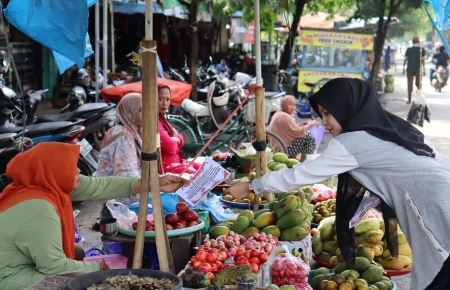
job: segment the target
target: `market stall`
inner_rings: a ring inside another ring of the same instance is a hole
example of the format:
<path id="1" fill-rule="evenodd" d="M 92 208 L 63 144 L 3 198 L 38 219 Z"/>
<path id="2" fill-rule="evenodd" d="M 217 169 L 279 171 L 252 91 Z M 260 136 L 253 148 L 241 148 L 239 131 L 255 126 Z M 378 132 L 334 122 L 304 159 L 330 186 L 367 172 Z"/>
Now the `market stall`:
<path id="1" fill-rule="evenodd" d="M 336 30 L 302 29 L 299 33 L 298 41 L 301 48 L 300 60 L 301 66 L 298 73 L 298 85 L 297 90 L 302 93 L 308 93 L 312 88 L 305 83 L 315 83 L 323 79 L 331 79 L 339 77 L 364 78 L 364 74 L 366 70 L 366 56 L 367 52 L 373 50 L 374 40 L 373 34 Z"/>

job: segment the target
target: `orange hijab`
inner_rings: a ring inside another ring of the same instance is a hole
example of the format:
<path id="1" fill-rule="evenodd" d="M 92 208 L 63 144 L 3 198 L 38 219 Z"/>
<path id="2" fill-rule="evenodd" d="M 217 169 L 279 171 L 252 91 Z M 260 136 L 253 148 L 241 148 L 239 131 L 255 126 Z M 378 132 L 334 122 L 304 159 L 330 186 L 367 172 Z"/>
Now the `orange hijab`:
<path id="1" fill-rule="evenodd" d="M 54 206 L 57 211 L 61 222 L 62 242 L 64 252 L 67 258 L 74 259 L 75 255 L 74 246 L 74 223 L 73 210 L 70 195 L 74 185 L 78 158 L 80 151 L 80 146 L 53 142 L 39 144 L 29 150 L 19 154 L 12 160 L 7 165 L 6 175 L 13 180 L 12 184 L 8 185 L 0 196 L 0 212 L 4 211 L 13 206 L 21 202 L 32 199 L 44 199 Z"/>

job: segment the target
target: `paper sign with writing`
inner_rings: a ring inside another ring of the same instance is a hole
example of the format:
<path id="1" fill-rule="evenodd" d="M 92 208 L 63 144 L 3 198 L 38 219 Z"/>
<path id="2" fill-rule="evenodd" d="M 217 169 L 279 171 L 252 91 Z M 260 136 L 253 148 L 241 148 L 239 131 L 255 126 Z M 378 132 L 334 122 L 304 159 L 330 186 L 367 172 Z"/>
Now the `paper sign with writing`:
<path id="1" fill-rule="evenodd" d="M 380 202 L 380 199 L 376 196 L 364 196 L 358 208 L 355 213 L 355 214 L 352 218 L 349 223 L 349 227 L 350 229 L 354 227 L 362 218 L 365 213 L 371 209 L 376 207 Z"/>
<path id="2" fill-rule="evenodd" d="M 227 179 L 230 173 L 209 157 L 205 157 L 204 161 L 199 169 L 192 179 L 183 186 L 176 191 L 176 193 L 191 205 L 195 205 L 212 189 L 226 179 Z"/>

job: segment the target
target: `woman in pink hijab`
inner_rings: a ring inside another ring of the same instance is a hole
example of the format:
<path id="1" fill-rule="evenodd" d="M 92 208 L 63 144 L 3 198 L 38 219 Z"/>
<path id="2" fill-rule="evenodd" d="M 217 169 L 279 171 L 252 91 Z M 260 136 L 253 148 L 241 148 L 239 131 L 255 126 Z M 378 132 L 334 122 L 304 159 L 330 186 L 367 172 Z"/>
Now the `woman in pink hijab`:
<path id="1" fill-rule="evenodd" d="M 296 158 L 303 162 L 306 158 L 306 154 L 313 154 L 316 147 L 314 135 L 307 131 L 313 126 L 321 125 L 316 121 L 307 121 L 300 125 L 298 125 L 292 116 L 296 109 L 296 100 L 294 96 L 290 95 L 286 95 L 281 101 L 281 108 L 273 116 L 269 125 L 269 131 L 275 134 L 281 138 L 287 148 L 289 158 Z M 269 138 L 269 144 L 276 147 L 276 143 L 272 143 Z M 296 156 L 301 153 L 300 157 Z"/>
<path id="2" fill-rule="evenodd" d="M 100 176 L 104 177 L 109 176 L 134 177 L 140 178 L 141 174 L 141 164 L 140 155 L 142 144 L 142 115 L 141 94 L 135 93 L 131 93 L 124 96 L 120 101 L 116 110 L 116 119 L 117 125 L 107 131 L 102 142 L 102 148 L 99 154 L 97 171 L 92 176 Z M 127 204 L 135 201 L 126 199 L 120 201 Z"/>

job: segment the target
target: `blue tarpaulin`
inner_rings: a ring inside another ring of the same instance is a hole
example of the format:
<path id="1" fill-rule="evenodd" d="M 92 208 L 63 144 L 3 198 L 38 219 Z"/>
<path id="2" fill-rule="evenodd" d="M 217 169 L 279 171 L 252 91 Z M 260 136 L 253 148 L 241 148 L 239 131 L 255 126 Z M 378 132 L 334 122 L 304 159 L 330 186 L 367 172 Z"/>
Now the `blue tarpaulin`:
<path id="1" fill-rule="evenodd" d="M 73 0 L 69 1 L 53 0 L 11 0 L 5 10 L 5 16 L 11 24 L 34 40 L 46 46 L 52 50 L 61 75 L 66 69 L 75 64 L 79 67 L 84 67 L 84 58 L 93 53 L 87 32 L 88 24 L 88 8 L 99 0 Z"/>
<path id="2" fill-rule="evenodd" d="M 442 32 L 450 29 L 450 0 L 423 0 L 423 5 L 429 17 L 439 36 L 447 51 L 450 51 L 450 48 L 445 38 L 442 34 Z M 433 18 L 429 10 L 430 6 L 429 5 L 433 8 L 434 16 Z"/>

